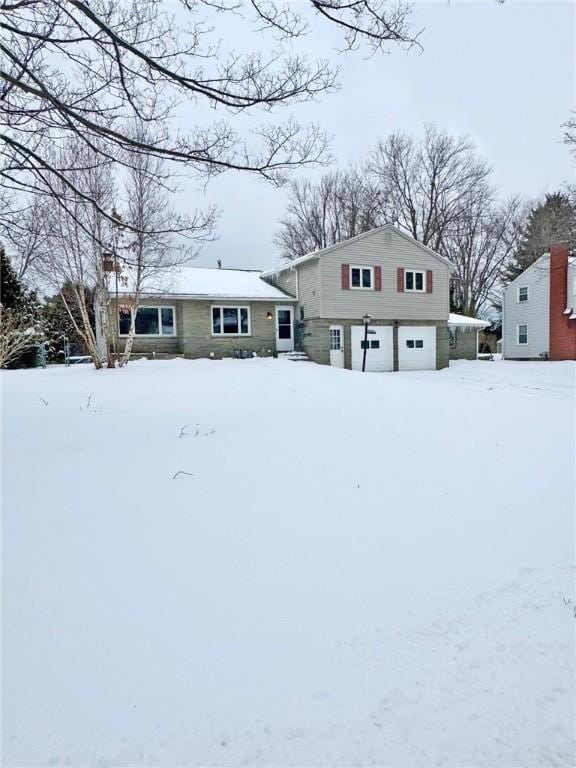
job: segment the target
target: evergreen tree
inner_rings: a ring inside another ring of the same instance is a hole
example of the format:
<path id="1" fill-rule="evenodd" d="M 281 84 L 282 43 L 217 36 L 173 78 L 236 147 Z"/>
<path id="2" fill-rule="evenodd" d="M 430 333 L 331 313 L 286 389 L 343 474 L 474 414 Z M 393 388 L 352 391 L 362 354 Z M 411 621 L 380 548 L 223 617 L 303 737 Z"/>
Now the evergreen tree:
<path id="1" fill-rule="evenodd" d="M 40 314 L 40 308 L 35 293 L 26 290 L 19 280 L 2 245 L 0 245 L 0 299 L 1 315 L 0 338 L 0 367 L 29 367 L 35 364 L 36 358 L 37 342 L 42 334 L 39 320 Z"/>
<path id="2" fill-rule="evenodd" d="M 567 195 L 559 192 L 546 195 L 544 201 L 532 208 L 529 214 L 520 238 L 518 247 L 512 260 L 505 270 L 504 279 L 506 283 L 511 282 L 548 250 L 551 244 L 559 242 L 566 242 L 573 247 L 576 243 L 576 206 Z"/>

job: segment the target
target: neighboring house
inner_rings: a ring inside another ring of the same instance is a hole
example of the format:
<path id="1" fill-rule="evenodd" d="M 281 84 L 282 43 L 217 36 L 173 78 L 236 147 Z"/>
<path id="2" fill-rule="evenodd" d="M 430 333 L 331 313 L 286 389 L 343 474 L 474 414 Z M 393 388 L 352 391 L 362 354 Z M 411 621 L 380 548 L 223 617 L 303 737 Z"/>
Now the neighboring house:
<path id="1" fill-rule="evenodd" d="M 136 332 L 132 353 L 162 356 L 183 355 L 190 358 L 209 357 L 220 358 L 234 355 L 255 353 L 261 356 L 272 355 L 279 351 L 288 351 L 294 348 L 293 319 L 295 299 L 278 288 L 262 280 L 259 271 L 196 268 L 188 267 L 177 270 L 163 287 L 145 291 L 142 295 L 136 317 Z M 123 350 L 131 322 L 130 295 L 120 288 L 117 308 L 115 297 L 110 304 L 117 336 L 115 340 L 119 351 Z"/>
<path id="2" fill-rule="evenodd" d="M 454 313 L 450 313 L 448 322 L 450 359 L 466 359 L 473 360 L 477 359 L 479 350 L 479 331 L 490 326 L 490 322 Z"/>
<path id="3" fill-rule="evenodd" d="M 365 370 L 380 371 L 445 368 L 449 363 L 449 343 L 448 332 L 450 264 L 443 257 L 390 225 L 385 225 L 332 246 L 301 257 L 262 274 L 263 278 L 297 298 L 297 345 L 313 360 L 319 363 L 361 370 L 364 350 L 364 316 L 369 316 L 369 331 Z"/>
<path id="4" fill-rule="evenodd" d="M 506 287 L 504 294 L 502 351 L 504 358 L 523 360 L 537 359 L 576 360 L 576 263 L 565 244 L 556 244 Z"/>

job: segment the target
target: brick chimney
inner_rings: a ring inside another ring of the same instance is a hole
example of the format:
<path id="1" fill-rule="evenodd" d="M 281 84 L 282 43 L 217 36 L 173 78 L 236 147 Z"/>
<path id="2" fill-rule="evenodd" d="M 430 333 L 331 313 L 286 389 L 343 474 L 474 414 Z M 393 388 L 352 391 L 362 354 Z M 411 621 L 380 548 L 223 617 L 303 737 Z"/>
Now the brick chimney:
<path id="1" fill-rule="evenodd" d="M 572 320 L 565 312 L 568 306 L 568 273 L 569 251 L 567 244 L 560 243 L 550 246 L 550 281 L 549 356 L 551 360 L 576 360 L 576 320 Z"/>

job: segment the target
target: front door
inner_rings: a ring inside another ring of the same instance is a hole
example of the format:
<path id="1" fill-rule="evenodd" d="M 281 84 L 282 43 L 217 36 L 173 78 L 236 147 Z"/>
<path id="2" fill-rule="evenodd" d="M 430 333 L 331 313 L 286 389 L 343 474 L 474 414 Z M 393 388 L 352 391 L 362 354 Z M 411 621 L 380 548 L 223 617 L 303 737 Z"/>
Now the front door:
<path id="1" fill-rule="evenodd" d="M 278 352 L 288 352 L 294 350 L 293 327 L 293 307 L 288 307 L 278 306 L 276 309 L 276 346 Z"/>
<path id="2" fill-rule="evenodd" d="M 343 326 L 330 326 L 329 330 L 330 336 L 330 365 L 337 367 L 344 368 L 344 343 Z"/>

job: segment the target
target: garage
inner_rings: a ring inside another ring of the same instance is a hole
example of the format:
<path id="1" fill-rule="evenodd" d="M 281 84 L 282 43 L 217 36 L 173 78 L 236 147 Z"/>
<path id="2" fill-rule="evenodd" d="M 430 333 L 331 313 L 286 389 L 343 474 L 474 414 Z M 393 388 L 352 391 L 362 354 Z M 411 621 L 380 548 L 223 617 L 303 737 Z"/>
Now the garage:
<path id="1" fill-rule="evenodd" d="M 398 358 L 399 370 L 436 370 L 436 326 L 398 326 Z"/>
<path id="2" fill-rule="evenodd" d="M 370 326 L 368 337 L 368 345 L 366 353 L 366 371 L 378 372 L 387 371 L 393 371 L 393 330 L 391 326 Z M 352 346 L 351 363 L 353 370 L 362 370 L 364 347 L 364 337 L 365 331 L 364 326 L 351 326 L 351 342 Z"/>

